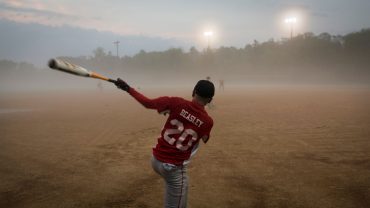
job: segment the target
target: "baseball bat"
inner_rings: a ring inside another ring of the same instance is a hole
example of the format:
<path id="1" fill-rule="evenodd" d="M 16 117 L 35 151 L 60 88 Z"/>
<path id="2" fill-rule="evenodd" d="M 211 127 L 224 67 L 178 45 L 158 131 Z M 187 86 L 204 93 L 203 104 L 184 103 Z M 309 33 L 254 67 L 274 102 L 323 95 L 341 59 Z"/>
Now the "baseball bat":
<path id="1" fill-rule="evenodd" d="M 50 61 L 49 59 L 48 65 L 50 68 L 68 73 L 80 76 L 86 77 L 90 77 L 107 81 L 114 83 L 116 82 L 115 80 L 108 78 L 95 72 L 90 71 L 80 66 L 58 59 L 51 59 Z"/>

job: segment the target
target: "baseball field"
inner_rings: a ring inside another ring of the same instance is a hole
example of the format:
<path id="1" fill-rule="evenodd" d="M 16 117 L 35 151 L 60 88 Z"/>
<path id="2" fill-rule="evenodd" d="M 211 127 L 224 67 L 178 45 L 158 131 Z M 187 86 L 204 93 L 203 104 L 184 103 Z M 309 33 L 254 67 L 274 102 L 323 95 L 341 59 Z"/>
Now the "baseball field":
<path id="1" fill-rule="evenodd" d="M 314 208 L 320 207 L 351 208 L 370 207 L 370 89 L 353 87 L 247 87 L 243 88 L 228 88 L 224 91 L 217 91 L 212 109 L 207 109 L 215 123 L 211 138 L 206 145 L 202 144 L 189 167 L 190 186 L 189 191 L 189 207 L 211 208 L 218 207 L 246 207 L 263 208 L 267 207 Z M 160 177 L 154 173 L 150 166 L 151 150 L 155 143 L 166 117 L 144 108 L 124 92 L 116 89 L 101 91 L 20 93 L 3 93 L 0 97 L 0 207 L 8 208 L 19 207 L 35 208 L 44 207 L 162 207 L 164 186 Z M 165 95 L 181 96 L 190 99 L 192 89 L 170 89 L 154 90 L 142 88 L 141 92 L 150 97 Z"/>

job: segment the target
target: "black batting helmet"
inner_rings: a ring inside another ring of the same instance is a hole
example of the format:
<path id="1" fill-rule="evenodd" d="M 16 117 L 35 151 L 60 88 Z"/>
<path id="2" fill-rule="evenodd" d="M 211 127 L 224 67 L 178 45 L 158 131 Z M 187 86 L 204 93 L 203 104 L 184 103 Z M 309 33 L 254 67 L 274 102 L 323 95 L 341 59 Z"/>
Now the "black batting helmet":
<path id="1" fill-rule="evenodd" d="M 207 80 L 199 80 L 195 86 L 194 88 L 194 92 L 198 95 L 204 98 L 213 98 L 213 97 L 215 93 L 215 88 L 213 83 Z"/>

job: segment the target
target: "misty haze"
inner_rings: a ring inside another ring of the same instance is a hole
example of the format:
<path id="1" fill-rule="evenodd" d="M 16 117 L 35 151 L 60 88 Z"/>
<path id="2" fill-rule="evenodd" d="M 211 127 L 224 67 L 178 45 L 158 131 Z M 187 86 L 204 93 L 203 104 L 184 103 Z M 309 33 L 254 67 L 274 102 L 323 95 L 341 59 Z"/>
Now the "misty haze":
<path id="1" fill-rule="evenodd" d="M 99 47 L 92 51 L 91 55 L 79 57 L 58 57 L 113 78 L 121 77 L 137 86 L 161 87 L 191 86 L 197 79 L 203 79 L 208 76 L 214 79 L 215 83 L 224 80 L 229 86 L 240 85 L 336 85 L 367 86 L 370 80 L 369 62 L 368 55 L 370 51 L 370 30 L 364 30 L 348 34 L 333 36 L 327 33 L 316 35 L 312 33 L 301 34 L 291 39 L 285 39 L 278 41 L 271 40 L 261 43 L 257 41 L 242 48 L 231 47 L 209 48 L 199 50 L 192 46 L 187 52 L 180 48 L 172 48 L 162 51 L 147 52 L 143 50 L 132 56 L 117 57 L 110 52 L 106 52 L 104 48 Z M 1 60 L 1 91 L 26 90 L 76 89 L 74 88 L 92 89 L 96 81 L 83 79 L 53 71 L 47 68 L 47 59 L 44 67 L 40 68 L 28 63 L 20 63 L 8 60 Z"/>
<path id="2" fill-rule="evenodd" d="M 209 80 L 215 85 L 215 97 L 204 108 L 214 123 L 208 143 L 199 142 L 199 150 L 186 171 L 189 177 L 187 207 L 313 207 L 364 208 L 370 205 L 370 24 L 370 2 L 338 0 L 320 1 L 185 1 L 143 1 L 137 2 L 115 1 L 79 1 L 5 0 L 0 3 L 0 207 L 164 207 L 165 182 L 151 167 L 152 149 L 168 117 L 144 108 L 130 90 L 134 89 L 149 98 L 157 98 L 162 96 L 179 97 L 194 101 L 194 85 L 200 80 Z M 121 78 L 130 86 L 129 93 L 104 80 L 78 76 L 49 68 L 48 61 L 55 58 L 64 60 L 114 80 Z M 183 145 L 196 137 L 185 134 Z M 181 168 L 183 190 L 185 173 Z"/>

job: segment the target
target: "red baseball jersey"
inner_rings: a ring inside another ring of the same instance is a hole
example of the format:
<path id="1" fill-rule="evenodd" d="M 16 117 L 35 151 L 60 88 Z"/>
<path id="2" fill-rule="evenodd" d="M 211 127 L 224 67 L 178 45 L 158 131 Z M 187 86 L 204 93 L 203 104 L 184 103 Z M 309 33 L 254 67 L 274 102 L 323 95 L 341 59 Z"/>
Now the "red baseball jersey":
<path id="1" fill-rule="evenodd" d="M 158 143 L 153 149 L 153 154 L 159 161 L 176 165 L 182 165 L 187 163 L 192 155 L 195 154 L 198 147 L 199 141 L 202 137 L 210 137 L 210 132 L 213 126 L 213 119 L 208 115 L 203 106 L 193 101 L 188 101 L 182 98 L 176 97 L 161 97 L 154 99 L 150 99 L 144 96 L 132 88 L 129 91 L 130 95 L 132 96 L 146 108 L 155 109 L 160 113 L 167 111 L 169 111 L 169 116 L 158 139 Z"/>

